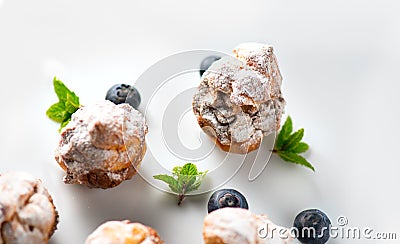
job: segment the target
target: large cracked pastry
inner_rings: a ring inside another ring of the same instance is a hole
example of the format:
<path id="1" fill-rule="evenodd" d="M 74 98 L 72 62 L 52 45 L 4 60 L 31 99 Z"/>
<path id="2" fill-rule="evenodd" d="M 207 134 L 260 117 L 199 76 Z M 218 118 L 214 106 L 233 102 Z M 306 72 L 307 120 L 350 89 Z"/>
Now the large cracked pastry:
<path id="1" fill-rule="evenodd" d="M 293 239 L 290 234 L 289 229 L 275 225 L 268 217 L 267 215 L 258 215 L 252 214 L 249 210 L 240 208 L 232 208 L 226 207 L 213 211 L 205 217 L 203 227 L 203 238 L 205 244 L 288 244 L 293 242 Z"/>
<path id="2" fill-rule="evenodd" d="M 193 110 L 199 124 L 203 131 L 216 140 L 217 144 L 225 151 L 236 153 L 246 153 L 256 149 L 260 146 L 263 137 L 279 130 L 281 117 L 284 110 L 285 102 L 280 90 L 282 79 L 272 47 L 268 45 L 256 43 L 245 43 L 236 47 L 233 51 L 235 57 L 226 56 L 213 63 L 203 75 L 198 89 L 193 98 Z"/>
<path id="3" fill-rule="evenodd" d="M 123 221 L 109 221 L 101 225 L 91 234 L 87 237 L 85 244 L 128 244 L 164 244 L 155 230 L 150 227 L 144 225 L 139 223 L 132 223 L 127 220 Z"/>
<path id="4" fill-rule="evenodd" d="M 126 103 L 116 105 L 109 101 L 103 101 L 96 104 L 82 107 L 73 114 L 71 120 L 61 133 L 61 138 L 57 149 L 55 159 L 67 174 L 64 178 L 64 182 L 70 184 L 81 184 L 97 188 L 110 188 L 119 185 L 122 181 L 130 179 L 137 171 L 146 151 L 145 136 L 147 132 L 147 127 L 144 116 L 138 111 Z"/>
<path id="5" fill-rule="evenodd" d="M 11 172 L 0 175 L 0 244 L 7 243 L 23 243 L 38 244 L 47 243 L 54 232 L 58 221 L 58 214 L 56 210 L 51 196 L 43 185 L 41 181 L 26 173 L 20 172 Z"/>

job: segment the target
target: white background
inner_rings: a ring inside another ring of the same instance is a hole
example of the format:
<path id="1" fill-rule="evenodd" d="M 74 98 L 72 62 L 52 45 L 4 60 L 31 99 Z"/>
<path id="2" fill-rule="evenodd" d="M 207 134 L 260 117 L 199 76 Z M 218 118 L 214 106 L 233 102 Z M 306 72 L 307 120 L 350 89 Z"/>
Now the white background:
<path id="1" fill-rule="evenodd" d="M 89 104 L 102 99 L 109 87 L 115 83 L 126 82 L 132 83 L 150 66 L 161 58 L 179 51 L 195 49 L 210 49 L 227 52 L 241 42 L 256 41 L 274 45 L 283 78 L 283 92 L 287 102 L 286 112 L 293 117 L 295 128 L 305 127 L 305 139 L 312 147 L 306 156 L 316 167 L 315 174 L 305 168 L 285 163 L 275 156 L 261 176 L 254 183 L 247 180 L 250 165 L 246 165 L 227 185 L 238 189 L 246 195 L 252 212 L 268 214 L 276 224 L 290 227 L 297 213 L 306 208 L 319 208 L 326 212 L 334 224 L 336 217 L 346 215 L 351 227 L 370 227 L 378 231 L 391 232 L 400 230 L 399 192 L 400 178 L 399 146 L 400 102 L 399 90 L 400 42 L 400 7 L 397 1 L 233 1 L 134 1 L 0 0 L 0 81 L 1 87 L 0 106 L 0 172 L 11 170 L 25 170 L 42 179 L 52 194 L 60 214 L 60 223 L 51 243 L 83 243 L 88 234 L 104 221 L 112 219 L 128 219 L 145 223 L 157 229 L 162 238 L 169 243 L 202 243 L 201 231 L 209 194 L 188 198 L 181 207 L 177 207 L 174 196 L 160 192 L 147 184 L 138 176 L 114 189 L 104 191 L 78 186 L 64 185 L 62 179 L 63 173 L 53 158 L 53 153 L 58 141 L 57 125 L 46 118 L 45 111 L 56 99 L 52 89 L 52 79 L 55 74 L 80 96 L 82 104 Z M 350 243 L 354 240 L 333 240 L 329 243 Z M 370 243 L 396 243 L 387 241 L 373 241 Z"/>

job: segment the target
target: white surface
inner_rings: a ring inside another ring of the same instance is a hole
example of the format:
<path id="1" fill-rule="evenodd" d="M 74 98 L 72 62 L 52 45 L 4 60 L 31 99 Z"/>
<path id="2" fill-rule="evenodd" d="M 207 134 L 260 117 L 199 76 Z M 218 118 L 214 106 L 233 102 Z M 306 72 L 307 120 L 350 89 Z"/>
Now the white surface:
<path id="1" fill-rule="evenodd" d="M 130 1 L 0 0 L 0 67 L 1 97 L 0 146 L 1 150 L 0 171 L 17 170 L 27 171 L 42 179 L 53 195 L 60 214 L 59 228 L 52 239 L 51 243 L 83 243 L 88 234 L 104 221 L 112 219 L 128 219 L 148 224 L 156 229 L 167 243 L 201 243 L 202 222 L 205 215 L 208 194 L 187 199 L 182 206 L 177 207 L 175 197 L 156 190 L 137 177 L 113 189 L 104 191 L 77 186 L 65 185 L 62 181 L 63 174 L 52 156 L 58 140 L 57 126 L 45 117 L 45 110 L 57 99 L 52 91 L 52 78 L 55 74 L 79 94 L 84 105 L 103 98 L 108 88 L 116 82 L 132 82 L 153 63 L 166 56 L 182 50 L 199 49 L 210 49 L 228 52 L 237 44 L 247 41 L 259 41 L 274 45 L 283 78 L 283 90 L 287 103 L 287 113 L 293 117 L 296 128 L 304 127 L 306 132 L 305 140 L 312 146 L 307 158 L 316 166 L 316 174 L 304 168 L 284 163 L 274 156 L 261 176 L 255 182 L 248 182 L 247 177 L 251 164 L 246 164 L 226 186 L 237 188 L 247 196 L 251 210 L 256 213 L 267 213 L 276 224 L 289 227 L 297 213 L 306 208 L 315 207 L 324 210 L 334 222 L 340 214 L 348 217 L 350 226 L 371 227 L 378 231 L 394 232 L 400 230 L 400 200 L 398 194 L 400 164 L 398 158 L 400 113 L 398 107 L 400 103 L 398 74 L 400 59 L 399 5 L 397 1 L 249 1 L 245 4 L 233 1 Z M 329 243 L 349 243 L 355 240 L 333 240 Z"/>

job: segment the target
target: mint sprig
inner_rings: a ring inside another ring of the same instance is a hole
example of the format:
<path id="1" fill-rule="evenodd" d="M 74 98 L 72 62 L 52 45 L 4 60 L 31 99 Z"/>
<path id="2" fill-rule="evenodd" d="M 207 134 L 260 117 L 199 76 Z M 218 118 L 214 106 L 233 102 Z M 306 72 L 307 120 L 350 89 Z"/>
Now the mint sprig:
<path id="1" fill-rule="evenodd" d="M 273 152 L 280 156 L 283 160 L 289 162 L 297 164 L 302 165 L 309 168 L 313 171 L 315 171 L 314 167 L 302 156 L 299 154 L 306 152 L 309 148 L 308 144 L 301 141 L 304 135 L 304 129 L 302 128 L 292 133 L 293 129 L 292 119 L 288 116 L 277 137 Z"/>
<path id="2" fill-rule="evenodd" d="M 190 192 L 198 189 L 208 171 L 203 172 L 199 172 L 195 164 L 191 163 L 187 163 L 182 166 L 177 166 L 173 168 L 172 172 L 172 176 L 164 174 L 156 175 L 153 176 L 154 179 L 160 180 L 168 184 L 171 190 L 172 191 L 178 194 L 178 205 L 180 205 L 184 199 L 186 194 Z"/>
<path id="3" fill-rule="evenodd" d="M 63 82 L 54 77 L 53 82 L 55 92 L 59 100 L 58 102 L 54 104 L 46 111 L 46 115 L 52 120 L 60 124 L 59 131 L 68 124 L 71 119 L 72 114 L 80 108 L 79 98 L 74 92 L 67 88 Z"/>

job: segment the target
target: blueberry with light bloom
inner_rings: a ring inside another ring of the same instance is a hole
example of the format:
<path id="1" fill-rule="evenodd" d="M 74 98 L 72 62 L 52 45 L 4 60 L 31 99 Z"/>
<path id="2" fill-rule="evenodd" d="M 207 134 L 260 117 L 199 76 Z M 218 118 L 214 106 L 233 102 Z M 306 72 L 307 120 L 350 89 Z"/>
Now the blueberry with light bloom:
<path id="1" fill-rule="evenodd" d="M 202 76 L 205 71 L 216 61 L 217 61 L 222 58 L 218 56 L 209 56 L 202 60 L 202 61 L 200 65 L 200 76 Z"/>
<path id="2" fill-rule="evenodd" d="M 127 103 L 136 109 L 138 108 L 141 102 L 141 97 L 138 91 L 135 87 L 125 84 L 116 84 L 109 89 L 106 95 L 106 100 L 108 100 L 114 103 L 115 104 Z"/>
<path id="3" fill-rule="evenodd" d="M 297 239 L 302 243 L 307 244 L 322 244 L 326 243 L 329 239 L 329 231 L 331 223 L 330 219 L 328 218 L 326 214 L 321 211 L 317 209 L 308 209 L 310 210 L 305 210 L 299 213 L 296 217 L 294 221 L 294 226 L 298 231 L 298 235 L 299 235 Z"/>
<path id="4" fill-rule="evenodd" d="M 231 207 L 248 209 L 248 204 L 246 199 L 243 194 L 242 194 L 238 191 L 234 189 L 222 189 L 215 191 L 211 196 L 208 202 L 208 213 L 209 213 L 218 209 L 227 207 Z"/>

